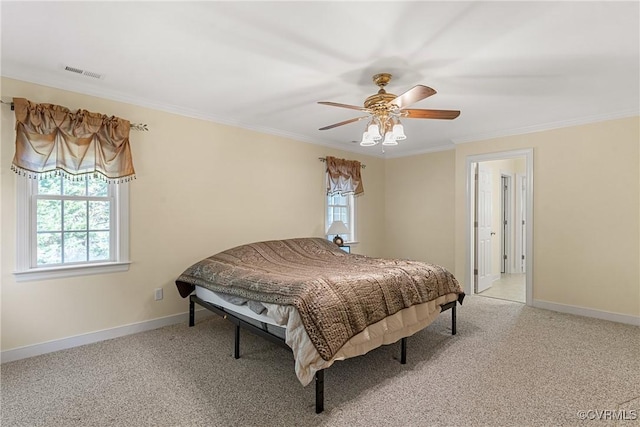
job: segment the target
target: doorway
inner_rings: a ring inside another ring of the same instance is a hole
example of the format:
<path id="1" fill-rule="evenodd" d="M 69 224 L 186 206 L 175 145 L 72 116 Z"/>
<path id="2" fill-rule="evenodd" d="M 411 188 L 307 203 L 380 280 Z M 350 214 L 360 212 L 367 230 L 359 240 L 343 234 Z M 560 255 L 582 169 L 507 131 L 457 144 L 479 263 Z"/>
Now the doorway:
<path id="1" fill-rule="evenodd" d="M 532 304 L 532 212 L 533 154 L 532 149 L 471 156 L 467 157 L 467 258 L 468 264 L 465 291 L 474 294 Z"/>

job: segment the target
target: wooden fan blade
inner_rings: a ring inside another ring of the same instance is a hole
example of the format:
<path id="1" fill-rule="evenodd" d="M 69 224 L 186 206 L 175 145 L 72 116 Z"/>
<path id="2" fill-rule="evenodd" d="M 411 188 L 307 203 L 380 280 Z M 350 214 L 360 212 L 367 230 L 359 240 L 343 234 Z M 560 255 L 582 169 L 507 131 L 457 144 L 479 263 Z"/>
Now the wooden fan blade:
<path id="1" fill-rule="evenodd" d="M 436 92 L 435 90 L 429 87 L 422 85 L 417 85 L 400 95 L 390 102 L 390 104 L 394 104 L 401 108 L 407 107 L 412 104 L 435 94 Z"/>
<path id="2" fill-rule="evenodd" d="M 362 111 L 366 111 L 368 110 L 363 107 L 362 107 L 350 105 L 338 103 L 321 101 L 317 103 L 319 104 L 333 106 L 344 108 L 352 109 Z"/>
<path id="3" fill-rule="evenodd" d="M 408 113 L 405 117 L 412 118 L 435 119 L 455 119 L 460 115 L 460 111 L 456 110 L 442 110 L 420 109 L 407 109 L 401 111 L 404 113 Z"/>
<path id="4" fill-rule="evenodd" d="M 361 117 L 355 118 L 344 121 L 320 128 L 319 130 L 326 130 L 330 129 L 347 124 L 362 120 L 367 118 L 370 116 L 363 116 Z"/>

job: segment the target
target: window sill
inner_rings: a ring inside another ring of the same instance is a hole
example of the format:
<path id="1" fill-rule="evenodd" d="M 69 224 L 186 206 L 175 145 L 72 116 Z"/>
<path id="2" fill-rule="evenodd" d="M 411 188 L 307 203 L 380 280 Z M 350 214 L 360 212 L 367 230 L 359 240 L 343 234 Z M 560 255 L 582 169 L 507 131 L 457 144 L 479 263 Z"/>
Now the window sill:
<path id="1" fill-rule="evenodd" d="M 113 262 L 96 264 L 53 267 L 34 268 L 27 270 L 13 272 L 17 282 L 41 280 L 61 278 L 88 275 L 128 271 L 131 261 Z"/>

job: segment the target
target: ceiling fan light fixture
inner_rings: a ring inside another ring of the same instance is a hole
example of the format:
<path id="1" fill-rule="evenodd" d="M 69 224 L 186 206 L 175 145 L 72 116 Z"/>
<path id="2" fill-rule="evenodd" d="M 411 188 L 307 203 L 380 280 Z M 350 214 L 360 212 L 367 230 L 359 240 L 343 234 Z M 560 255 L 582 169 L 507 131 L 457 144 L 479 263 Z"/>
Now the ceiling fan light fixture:
<path id="1" fill-rule="evenodd" d="M 384 88 L 391 79 L 391 74 L 381 73 L 373 76 L 374 83 L 379 87 L 379 92 L 365 99 L 363 106 L 352 105 L 323 101 L 317 102 L 320 104 L 356 110 L 367 113 L 369 116 L 357 117 L 320 128 L 319 130 L 325 130 L 366 119 L 370 120 L 360 142 L 360 146 L 373 146 L 382 140 L 382 145 L 389 146 L 398 145 L 398 141 L 407 139 L 404 128 L 400 122 L 399 118 L 440 119 L 451 120 L 457 118 L 461 112 L 456 110 L 409 109 L 408 106 L 436 94 L 435 90 L 427 86 L 417 85 L 398 96 L 387 92 Z"/>

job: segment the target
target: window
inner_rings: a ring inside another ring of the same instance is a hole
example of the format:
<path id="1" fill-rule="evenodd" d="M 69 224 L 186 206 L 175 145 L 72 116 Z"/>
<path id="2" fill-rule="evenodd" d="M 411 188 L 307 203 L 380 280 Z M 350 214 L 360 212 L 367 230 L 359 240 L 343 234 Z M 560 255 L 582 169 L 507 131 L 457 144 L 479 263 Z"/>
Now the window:
<path id="1" fill-rule="evenodd" d="M 345 195 L 335 194 L 333 195 L 328 195 L 327 198 L 326 223 L 325 230 L 328 230 L 333 221 L 340 220 L 346 225 L 349 230 L 349 234 L 346 236 L 341 236 L 346 243 L 350 243 L 355 242 L 355 209 L 354 194 Z M 327 235 L 328 240 L 332 240 L 336 235 Z"/>
<path id="2" fill-rule="evenodd" d="M 18 280 L 28 280 L 128 270 L 128 184 L 110 184 L 100 179 L 94 179 L 85 175 L 69 179 L 59 176 L 36 179 L 29 179 L 23 176 L 18 177 L 17 275 Z"/>

